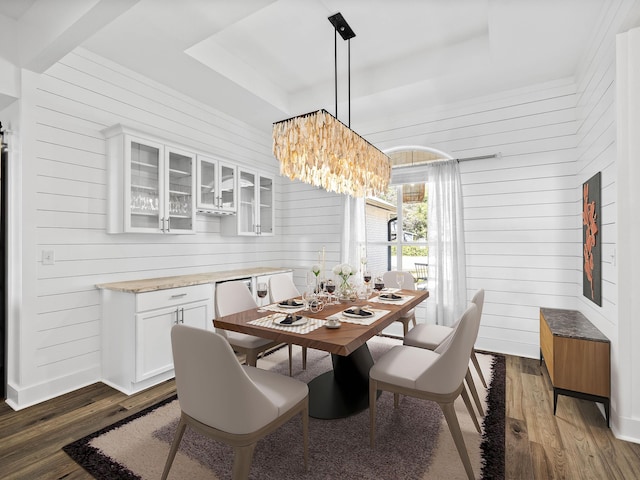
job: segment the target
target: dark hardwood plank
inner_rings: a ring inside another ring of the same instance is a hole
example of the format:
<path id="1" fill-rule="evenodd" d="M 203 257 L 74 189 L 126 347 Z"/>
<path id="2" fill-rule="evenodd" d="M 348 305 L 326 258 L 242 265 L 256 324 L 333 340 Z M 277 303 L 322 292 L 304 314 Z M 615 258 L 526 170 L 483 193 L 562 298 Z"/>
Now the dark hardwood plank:
<path id="1" fill-rule="evenodd" d="M 505 467 L 505 475 L 509 478 L 528 480 L 533 480 L 534 476 L 534 471 L 533 467 L 529 441 L 525 422 L 521 420 L 508 417 L 506 417 L 505 422 L 506 433 L 505 436 L 505 444 L 506 452 L 509 452 Z"/>

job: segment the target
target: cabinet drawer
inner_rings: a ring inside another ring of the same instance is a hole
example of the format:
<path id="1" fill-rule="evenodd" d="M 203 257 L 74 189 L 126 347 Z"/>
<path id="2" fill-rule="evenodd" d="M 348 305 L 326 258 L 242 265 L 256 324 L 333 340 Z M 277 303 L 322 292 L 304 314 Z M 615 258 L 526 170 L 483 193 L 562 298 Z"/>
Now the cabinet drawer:
<path id="1" fill-rule="evenodd" d="M 138 312 L 198 301 L 212 299 L 212 292 L 213 288 L 211 284 L 198 285 L 160 290 L 142 293 L 136 295 L 136 311 Z"/>

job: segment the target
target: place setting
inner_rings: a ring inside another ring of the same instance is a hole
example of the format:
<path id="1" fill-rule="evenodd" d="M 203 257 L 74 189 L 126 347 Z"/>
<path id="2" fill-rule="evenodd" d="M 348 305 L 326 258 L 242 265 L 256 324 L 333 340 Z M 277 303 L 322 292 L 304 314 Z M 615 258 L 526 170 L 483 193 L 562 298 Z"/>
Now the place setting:
<path id="1" fill-rule="evenodd" d="M 414 298 L 414 296 L 397 293 L 401 290 L 398 289 L 386 289 L 382 291 L 376 296 L 372 297 L 369 301 L 378 303 L 391 304 L 402 305 L 408 302 Z"/>
<path id="2" fill-rule="evenodd" d="M 324 325 L 325 322 L 322 320 L 311 318 L 292 312 L 287 313 L 274 313 L 248 322 L 248 324 L 296 333 L 303 334 L 310 332 Z"/>
<path id="3" fill-rule="evenodd" d="M 344 322 L 365 325 L 370 325 L 389 313 L 389 310 L 375 309 L 368 305 L 360 307 L 356 306 L 348 308 L 326 318 L 327 324 L 326 323 L 327 328 L 337 328 L 336 324 L 339 326 L 340 322 Z"/>
<path id="4" fill-rule="evenodd" d="M 303 301 L 294 298 L 292 299 L 288 299 L 280 302 L 274 303 L 261 307 L 262 309 L 279 313 L 287 313 L 285 314 L 295 313 L 305 309 L 306 305 Z"/>

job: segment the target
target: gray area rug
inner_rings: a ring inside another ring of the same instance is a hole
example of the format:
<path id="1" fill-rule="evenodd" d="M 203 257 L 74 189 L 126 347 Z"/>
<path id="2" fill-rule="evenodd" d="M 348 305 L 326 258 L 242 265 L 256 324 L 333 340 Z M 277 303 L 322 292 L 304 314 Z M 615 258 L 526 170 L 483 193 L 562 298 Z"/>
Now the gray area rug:
<path id="1" fill-rule="evenodd" d="M 369 410 L 345 419 L 325 421 L 310 418 L 309 439 L 309 471 L 303 469 L 300 416 L 295 417 L 281 428 L 260 441 L 255 451 L 250 479 L 396 479 L 453 478 L 464 472 L 437 404 L 402 396 L 399 408 L 393 409 L 393 395 L 384 392 L 378 401 L 376 449 L 369 448 Z M 150 409 L 104 430 L 66 446 L 64 450 L 95 477 L 102 480 L 119 479 L 159 478 L 178 421 L 179 405 L 175 400 Z M 233 455 L 232 449 L 187 428 L 169 478 L 230 478 Z M 331 368 L 330 356 L 324 352 L 309 350 L 307 370 L 302 372 L 298 347 L 294 360 L 294 376 L 305 382 Z M 288 374 L 286 348 L 258 361 L 259 366 Z M 481 466 L 486 469 L 486 461 L 480 462 L 479 434 L 468 427 L 465 440 L 473 460 L 473 449 L 477 450 L 474 472 L 480 474 Z M 374 359 L 399 342 L 383 338 L 376 338 L 368 343 Z M 504 461 L 504 447 L 501 452 L 491 451 L 491 463 Z M 468 415 L 462 406 L 459 416 L 463 428 Z M 485 356 L 487 366 L 493 357 Z M 504 408 L 502 404 L 502 418 L 504 422 Z"/>

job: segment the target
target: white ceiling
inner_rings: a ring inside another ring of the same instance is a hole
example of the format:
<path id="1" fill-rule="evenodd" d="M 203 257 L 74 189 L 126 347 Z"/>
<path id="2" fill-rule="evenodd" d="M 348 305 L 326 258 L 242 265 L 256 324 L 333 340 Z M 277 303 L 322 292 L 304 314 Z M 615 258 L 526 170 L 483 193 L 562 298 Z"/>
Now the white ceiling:
<path id="1" fill-rule="evenodd" d="M 351 122 L 353 127 L 373 117 L 398 118 L 419 106 L 429 107 L 574 75 L 582 53 L 589 44 L 607 1 L 598 0 L 135 0 L 0 0 L 0 56 L 18 65 L 41 71 L 78 45 L 269 132 L 272 122 L 321 108 L 334 112 L 334 30 L 327 17 L 340 11 L 357 35 L 351 42 Z M 338 36 L 339 118 L 346 122 L 347 44 Z"/>

